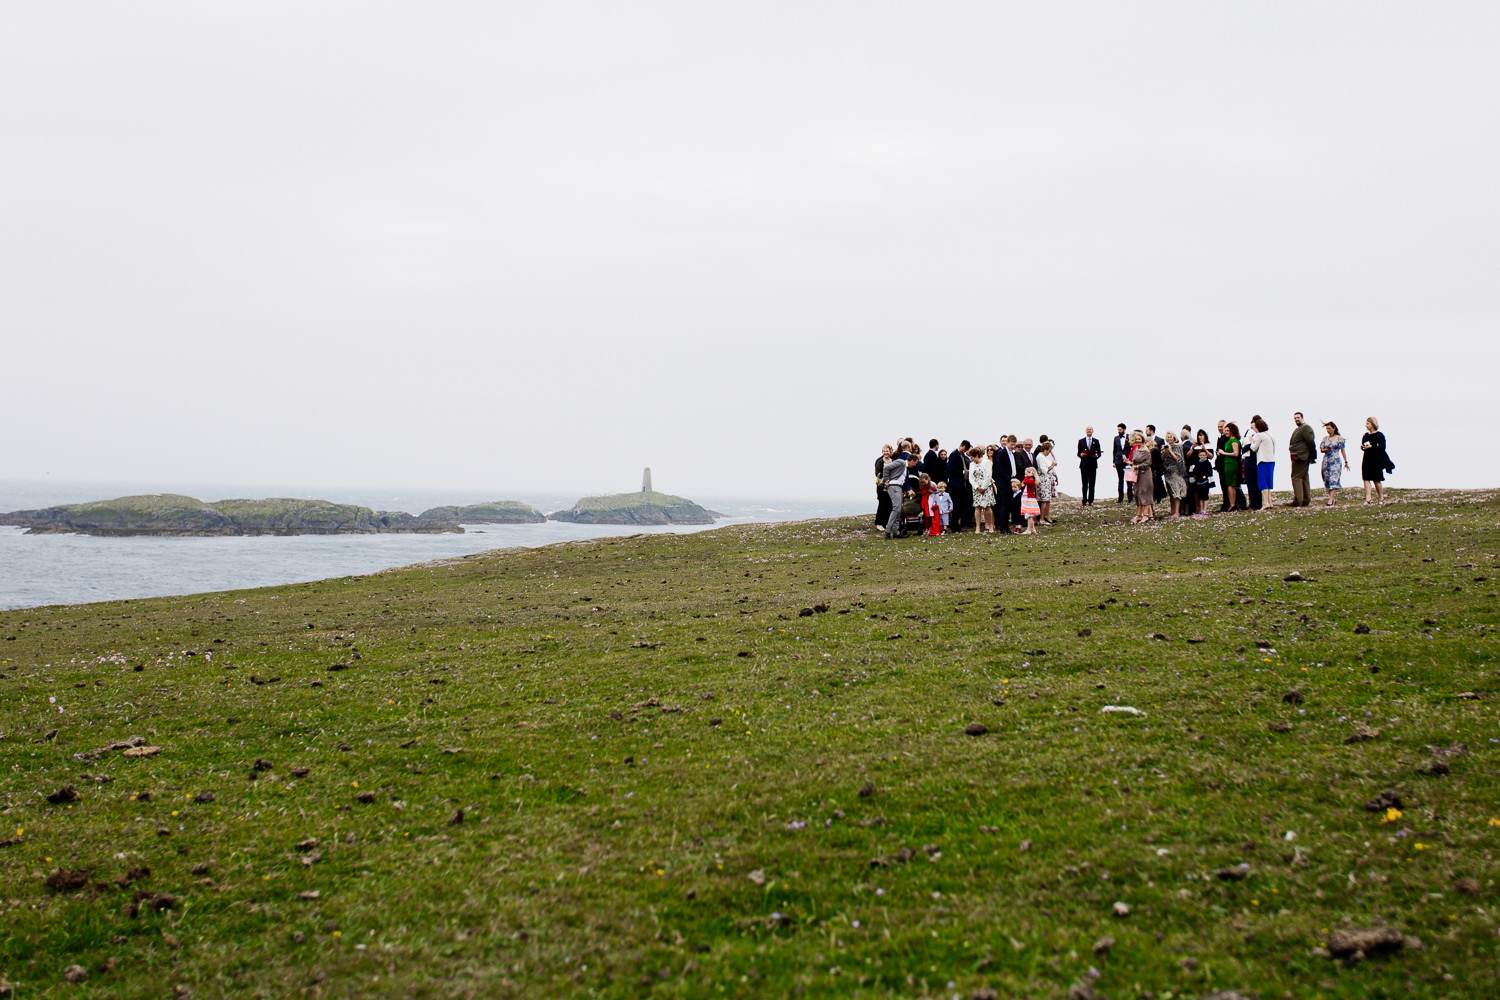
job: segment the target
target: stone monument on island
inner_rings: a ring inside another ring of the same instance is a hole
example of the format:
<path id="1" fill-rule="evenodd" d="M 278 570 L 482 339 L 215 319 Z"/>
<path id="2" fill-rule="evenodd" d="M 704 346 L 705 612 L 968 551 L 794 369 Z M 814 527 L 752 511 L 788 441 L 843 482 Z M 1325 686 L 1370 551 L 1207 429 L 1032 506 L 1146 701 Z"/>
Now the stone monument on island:
<path id="1" fill-rule="evenodd" d="M 646 493 L 652 492 L 652 480 L 650 466 L 644 469 L 641 492 Z"/>

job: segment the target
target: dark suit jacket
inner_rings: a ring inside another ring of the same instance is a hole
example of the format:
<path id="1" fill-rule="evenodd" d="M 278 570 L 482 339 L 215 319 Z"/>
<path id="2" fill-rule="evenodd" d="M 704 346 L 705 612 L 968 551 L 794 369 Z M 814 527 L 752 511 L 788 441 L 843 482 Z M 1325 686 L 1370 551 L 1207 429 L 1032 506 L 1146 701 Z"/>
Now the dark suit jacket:
<path id="1" fill-rule="evenodd" d="M 949 474 L 947 466 L 939 457 L 936 451 L 929 449 L 923 459 L 923 469 L 934 483 L 941 481 L 946 482 Z"/>
<path id="2" fill-rule="evenodd" d="M 1112 459 L 1115 466 L 1122 467 L 1128 462 L 1130 447 L 1128 437 L 1122 434 L 1114 437 L 1112 445 Z"/>
<path id="3" fill-rule="evenodd" d="M 1096 467 L 1099 459 L 1102 454 L 1102 445 L 1098 437 L 1093 437 L 1090 445 L 1090 439 L 1080 438 L 1076 450 L 1080 459 L 1080 467 L 1085 468 Z"/>
<path id="4" fill-rule="evenodd" d="M 967 477 L 967 472 L 970 462 L 966 454 L 958 450 L 954 450 L 949 455 L 948 462 L 947 481 L 949 485 L 949 493 L 955 495 L 970 496 L 971 492 Z"/>
<path id="5" fill-rule="evenodd" d="M 1001 449 L 995 453 L 992 464 L 992 473 L 997 486 L 998 493 L 1002 497 L 1008 497 L 1010 493 L 1009 483 L 1012 478 L 1017 478 L 1013 456 L 1008 449 Z"/>
<path id="6" fill-rule="evenodd" d="M 1031 456 L 1023 449 L 1011 453 L 1014 471 L 1013 478 L 1024 478 L 1025 469 L 1034 468 L 1035 463 Z"/>

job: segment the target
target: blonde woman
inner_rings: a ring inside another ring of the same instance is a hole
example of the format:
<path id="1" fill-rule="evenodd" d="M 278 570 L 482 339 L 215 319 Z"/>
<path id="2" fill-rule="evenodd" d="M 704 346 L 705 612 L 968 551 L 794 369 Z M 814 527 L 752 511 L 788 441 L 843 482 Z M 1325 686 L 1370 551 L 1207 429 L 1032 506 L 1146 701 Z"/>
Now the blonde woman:
<path id="1" fill-rule="evenodd" d="M 1181 516 L 1185 513 L 1183 501 L 1187 494 L 1185 454 L 1185 446 L 1179 445 L 1175 432 L 1167 431 L 1165 435 L 1165 446 L 1162 452 L 1164 472 L 1164 483 L 1168 494 L 1170 506 L 1170 516 L 1174 518 Z"/>
<path id="2" fill-rule="evenodd" d="M 1376 417 L 1372 416 L 1365 421 L 1366 433 L 1362 436 L 1361 449 L 1363 453 L 1362 462 L 1362 478 L 1364 482 L 1366 498 L 1365 503 L 1370 505 L 1372 486 L 1376 503 L 1383 504 L 1383 484 L 1388 465 L 1385 436 L 1379 429 L 1379 423 Z"/>
<path id="3" fill-rule="evenodd" d="M 1154 518 L 1154 497 L 1152 477 L 1153 447 L 1139 430 L 1132 435 L 1132 449 L 1130 460 L 1136 473 L 1135 496 L 1137 507 L 1137 516 L 1132 519 L 1132 524 L 1144 523 Z"/>

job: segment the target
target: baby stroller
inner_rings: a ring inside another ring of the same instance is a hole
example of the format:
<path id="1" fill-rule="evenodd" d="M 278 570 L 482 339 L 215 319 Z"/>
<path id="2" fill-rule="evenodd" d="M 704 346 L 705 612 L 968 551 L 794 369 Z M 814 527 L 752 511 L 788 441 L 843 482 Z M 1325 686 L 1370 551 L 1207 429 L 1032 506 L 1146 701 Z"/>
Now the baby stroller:
<path id="1" fill-rule="evenodd" d="M 903 499 L 900 522 L 902 534 L 921 533 L 926 532 L 927 524 L 926 519 L 919 500 L 915 494 L 909 494 Z"/>

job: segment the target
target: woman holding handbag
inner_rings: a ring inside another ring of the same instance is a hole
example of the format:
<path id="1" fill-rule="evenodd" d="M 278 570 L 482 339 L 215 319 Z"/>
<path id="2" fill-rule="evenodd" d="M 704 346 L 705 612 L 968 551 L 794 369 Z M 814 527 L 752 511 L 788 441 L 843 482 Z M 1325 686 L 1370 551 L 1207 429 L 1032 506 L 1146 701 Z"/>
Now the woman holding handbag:
<path id="1" fill-rule="evenodd" d="M 1135 496 L 1137 507 L 1137 515 L 1131 523 L 1136 524 L 1151 520 L 1154 516 L 1154 496 L 1152 479 L 1153 449 L 1139 430 L 1132 435 L 1132 448 L 1127 476 L 1133 472 L 1135 476 Z"/>
<path id="2" fill-rule="evenodd" d="M 1370 504 L 1372 487 L 1376 504 L 1384 504 L 1383 487 L 1385 472 L 1392 468 L 1387 456 L 1385 435 L 1379 431 L 1378 419 L 1372 416 L 1365 421 L 1366 433 L 1362 436 L 1361 449 L 1363 453 L 1362 462 L 1362 473 L 1366 494 L 1365 504 Z"/>

